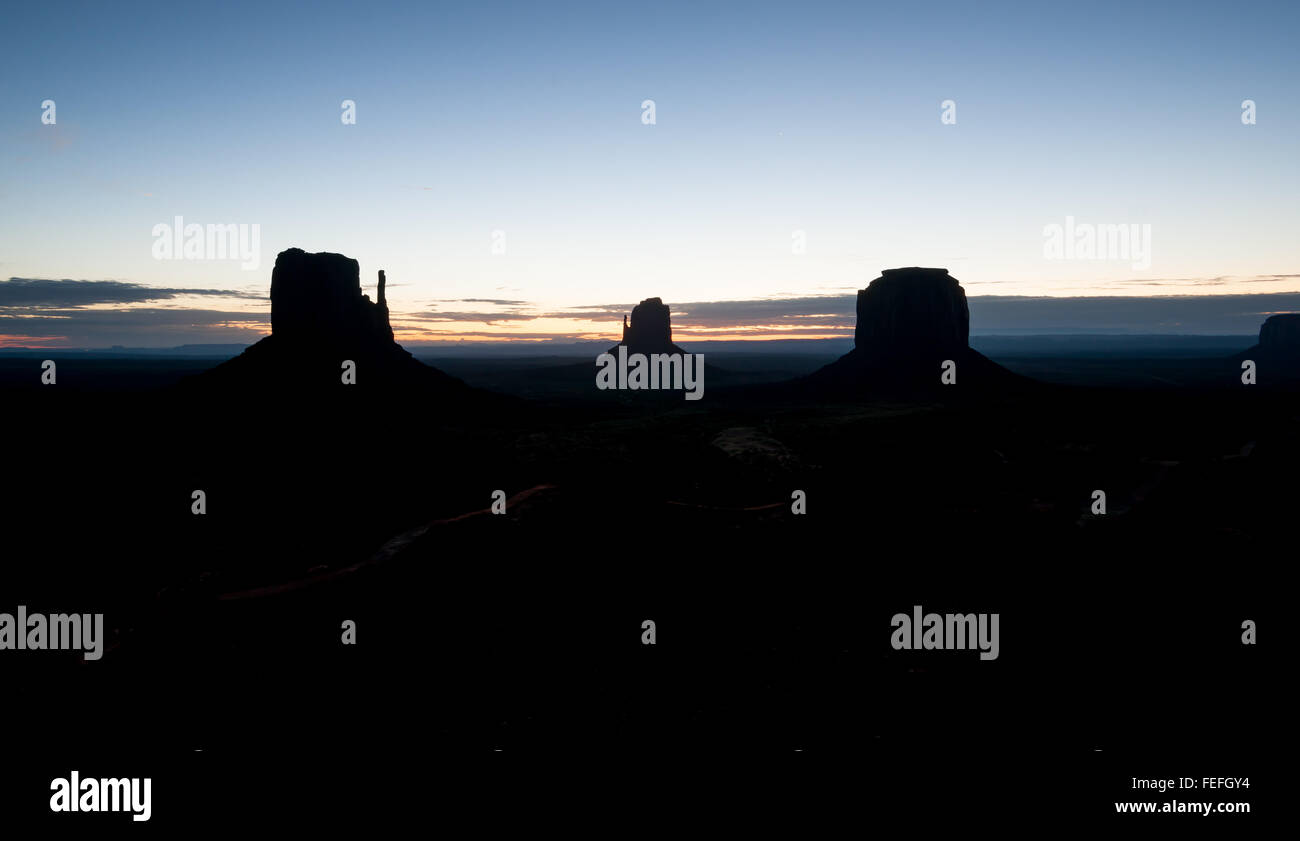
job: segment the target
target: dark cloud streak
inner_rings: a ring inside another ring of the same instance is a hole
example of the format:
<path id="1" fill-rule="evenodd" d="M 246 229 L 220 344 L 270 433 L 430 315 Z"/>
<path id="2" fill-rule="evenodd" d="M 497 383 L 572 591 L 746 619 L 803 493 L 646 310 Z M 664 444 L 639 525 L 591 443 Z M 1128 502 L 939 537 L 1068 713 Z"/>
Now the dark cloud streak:
<path id="1" fill-rule="evenodd" d="M 193 289 L 152 287 L 139 283 L 110 280 L 41 279 L 11 277 L 6 281 L 0 281 L 0 308 L 64 308 L 111 304 L 130 304 L 172 299 L 187 296 L 221 297 L 250 300 L 268 300 L 265 295 L 255 293 L 212 289 Z"/>

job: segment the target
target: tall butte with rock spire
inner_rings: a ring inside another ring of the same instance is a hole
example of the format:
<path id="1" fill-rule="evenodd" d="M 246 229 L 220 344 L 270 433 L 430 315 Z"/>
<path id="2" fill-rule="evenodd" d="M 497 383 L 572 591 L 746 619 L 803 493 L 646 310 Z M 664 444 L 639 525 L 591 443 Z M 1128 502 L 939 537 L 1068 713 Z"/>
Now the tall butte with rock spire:
<path id="1" fill-rule="evenodd" d="M 359 262 L 337 253 L 308 253 L 293 247 L 278 254 L 272 274 L 270 295 L 272 334 L 246 349 L 242 354 L 193 379 L 194 386 L 284 390 L 291 391 L 341 388 L 345 363 L 352 362 L 355 368 L 355 387 L 433 389 L 459 393 L 472 392 L 463 382 L 419 361 L 396 342 L 389 321 L 384 272 L 380 270 L 376 301 L 372 302 L 361 290 Z"/>
<path id="2" fill-rule="evenodd" d="M 670 309 L 659 297 L 645 299 L 632 308 L 630 319 L 625 314 L 623 324 L 623 337 L 620 345 L 626 346 L 629 354 L 637 353 L 650 354 L 681 354 L 686 352 L 672 342 Z M 615 354 L 619 345 L 615 345 L 610 352 Z"/>
<path id="3" fill-rule="evenodd" d="M 877 393 L 935 393 L 1009 390 L 1032 382 L 1005 369 L 969 347 L 969 312 L 966 296 L 958 281 L 942 268 L 909 267 L 886 270 L 858 294 L 854 350 L 806 378 L 804 384 L 816 390 L 848 394 Z M 952 384 L 944 384 L 942 377 L 948 367 Z"/>

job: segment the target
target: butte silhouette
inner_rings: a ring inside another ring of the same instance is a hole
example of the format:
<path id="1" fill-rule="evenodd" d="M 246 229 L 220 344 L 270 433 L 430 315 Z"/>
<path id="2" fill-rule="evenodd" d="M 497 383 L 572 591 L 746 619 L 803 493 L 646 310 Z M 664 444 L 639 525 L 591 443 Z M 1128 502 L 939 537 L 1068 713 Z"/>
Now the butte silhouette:
<path id="1" fill-rule="evenodd" d="M 234 388 L 276 392 L 317 391 L 342 388 L 397 389 L 465 396 L 474 391 L 461 381 L 419 361 L 394 340 L 385 293 L 385 273 L 380 270 L 376 302 L 361 292 L 358 261 L 339 254 L 326 252 L 310 254 L 293 247 L 277 255 L 270 289 L 272 333 L 238 355 L 190 381 L 196 387 Z M 344 385 L 345 363 L 354 365 L 355 385 Z"/>
<path id="2" fill-rule="evenodd" d="M 1231 358 L 1236 361 L 1253 360 L 1258 367 L 1258 381 L 1260 385 L 1277 385 L 1294 386 L 1300 383 L 1300 313 L 1270 315 L 1261 326 L 1258 344 Z"/>
<path id="3" fill-rule="evenodd" d="M 610 353 L 616 353 L 619 346 L 626 346 L 629 354 L 637 353 L 650 354 L 681 354 L 687 352 L 672 342 L 670 309 L 659 297 L 652 297 L 642 301 L 631 310 L 630 323 L 628 316 L 624 316 L 622 341 L 611 349 Z"/>
<path id="4" fill-rule="evenodd" d="M 969 347 L 969 312 L 964 290 L 946 269 L 911 267 L 886 270 L 858 294 L 854 350 L 805 378 L 801 384 L 815 392 L 842 395 L 896 394 L 900 395 L 996 393 L 1017 389 L 1033 382 L 1011 372 Z M 944 385 L 941 377 L 949 361 L 953 383 Z"/>

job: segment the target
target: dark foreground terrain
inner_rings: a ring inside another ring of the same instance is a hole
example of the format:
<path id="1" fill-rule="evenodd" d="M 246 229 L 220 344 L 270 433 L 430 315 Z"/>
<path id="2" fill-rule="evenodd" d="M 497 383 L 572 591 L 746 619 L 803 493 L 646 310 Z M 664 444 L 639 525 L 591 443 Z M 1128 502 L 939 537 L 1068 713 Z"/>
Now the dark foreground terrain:
<path id="1" fill-rule="evenodd" d="M 51 652 L 5 662 L 5 692 L 43 743 L 263 752 L 403 746 L 402 750 L 705 751 L 992 751 L 999 756 L 1156 750 L 1230 756 L 1261 750 L 1275 738 L 1279 654 L 1265 633 L 1259 646 L 1241 645 L 1241 622 L 1276 628 L 1295 541 L 1295 482 L 1300 463 L 1300 398 L 1293 392 L 1234 386 L 1229 365 L 1216 389 L 1040 387 L 1008 398 L 919 403 L 867 399 L 823 404 L 757 388 L 709 388 L 703 401 L 553 388 L 545 400 L 447 404 L 345 388 L 317 398 L 196 392 L 148 362 L 145 389 L 14 385 L 35 360 L 7 359 L 4 610 L 105 612 L 110 644 L 100 663 Z M 917 605 L 934 612 L 999 612 L 1000 657 L 982 662 L 976 652 L 893 651 L 890 618 Z M 502 384 L 520 373 L 473 361 L 447 372 Z M 520 382 L 568 382 L 567 363 L 527 373 Z M 70 384 L 89 373 L 67 360 L 59 372 Z M 341 644 L 343 621 L 357 622 L 357 644 Z M 643 620 L 656 622 L 656 645 L 641 644 Z M 207 514 L 190 513 L 195 489 L 206 492 Z M 1090 513 L 1097 489 L 1108 496 L 1105 516 Z M 490 513 L 496 490 L 507 498 L 505 515 Z M 204 363 L 176 362 L 172 373 L 192 373 Z M 85 726 L 87 698 L 101 726 Z M 790 510 L 801 490 L 807 513 Z"/>

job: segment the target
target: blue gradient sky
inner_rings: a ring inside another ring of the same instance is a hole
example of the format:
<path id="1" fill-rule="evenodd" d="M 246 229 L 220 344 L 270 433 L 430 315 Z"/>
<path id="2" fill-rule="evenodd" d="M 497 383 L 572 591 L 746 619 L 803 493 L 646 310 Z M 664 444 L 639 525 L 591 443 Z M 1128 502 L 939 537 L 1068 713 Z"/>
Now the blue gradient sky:
<path id="1" fill-rule="evenodd" d="M 661 296 L 668 302 L 843 294 L 895 265 L 946 265 L 972 294 L 1132 295 L 1300 291 L 1299 263 L 1300 3 L 1250 3 L 611 4 L 235 3 L 48 3 L 9 8 L 0 38 L 0 277 L 107 279 L 186 289 L 266 292 L 275 253 L 290 246 L 342 252 L 360 260 L 365 284 L 386 268 L 394 311 L 501 309 L 455 299 L 510 299 L 509 312 L 542 315 Z M 154 261 L 152 227 L 179 214 L 188 222 L 260 224 L 262 265 L 253 273 L 231 262 Z M 1152 266 L 1136 271 L 1126 261 L 1053 261 L 1043 258 L 1043 227 L 1072 215 L 1082 222 L 1151 224 Z M 542 317 L 486 324 L 463 319 L 421 322 L 439 332 L 617 334 L 618 324 Z M 941 125 L 939 103 L 957 102 L 957 125 Z M 1242 125 L 1240 102 L 1257 102 L 1258 125 Z M 655 99 L 658 124 L 642 125 L 640 102 Z M 57 101 L 57 125 L 40 124 L 44 99 Z M 356 101 L 357 125 L 339 122 L 343 99 Z M 491 231 L 506 231 L 506 254 L 491 254 Z M 794 230 L 806 231 L 807 253 L 790 253 Z M 266 312 L 267 303 L 239 300 L 224 308 Z M 178 297 L 166 306 L 212 306 Z"/>

